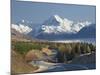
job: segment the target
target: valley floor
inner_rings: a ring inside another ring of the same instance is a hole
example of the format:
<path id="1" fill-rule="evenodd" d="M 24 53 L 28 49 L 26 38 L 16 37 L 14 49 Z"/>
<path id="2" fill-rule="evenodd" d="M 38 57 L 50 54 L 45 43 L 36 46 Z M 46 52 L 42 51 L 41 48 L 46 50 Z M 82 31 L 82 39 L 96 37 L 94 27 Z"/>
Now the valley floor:
<path id="1" fill-rule="evenodd" d="M 93 57 L 95 57 L 95 53 L 92 53 L 92 54 L 85 54 L 85 55 L 82 55 L 80 57 L 76 58 L 74 60 L 72 60 L 72 62 L 68 64 L 65 63 L 50 63 L 50 62 L 45 62 L 45 61 L 38 61 L 39 64 L 38 65 L 39 66 L 39 69 L 37 69 L 37 70 L 33 71 L 34 73 L 37 73 L 37 72 L 40 73 L 40 72 L 58 72 L 58 71 L 72 71 L 72 70 L 89 70 L 89 69 L 95 69 L 96 68 L 96 65 L 95 65 L 95 59 Z M 31 61 L 30 64 L 35 65 Z M 81 63 L 84 60 L 85 62 Z M 78 61 L 81 58 L 81 60 L 80 61 Z M 91 59 L 88 59 L 88 58 L 91 58 Z M 77 63 L 77 62 L 79 62 Z M 85 60 L 86 59 L 86 60 Z M 88 60 L 87 59 L 88 59 Z M 77 60 L 77 61 L 76 61 Z"/>

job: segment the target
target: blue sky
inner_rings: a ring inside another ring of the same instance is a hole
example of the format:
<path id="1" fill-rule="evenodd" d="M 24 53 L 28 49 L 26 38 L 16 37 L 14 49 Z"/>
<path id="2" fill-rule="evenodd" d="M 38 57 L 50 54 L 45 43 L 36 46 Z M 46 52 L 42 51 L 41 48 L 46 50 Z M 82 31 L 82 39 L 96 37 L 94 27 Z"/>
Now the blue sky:
<path id="1" fill-rule="evenodd" d="M 46 20 L 51 16 L 56 14 L 60 16 L 61 17 L 63 17 L 76 22 L 79 21 L 92 21 L 90 22 L 95 23 L 95 16 L 96 18 L 95 13 L 95 6 L 91 6 L 85 5 L 87 6 L 82 5 L 78 5 L 66 4 L 61 4 L 45 3 L 29 2 L 20 1 L 16 1 L 12 0 L 12 5 L 11 9 L 12 7 L 11 16 L 12 23 L 16 23 L 24 19 L 25 20 L 32 21 L 34 23 L 42 23 Z"/>

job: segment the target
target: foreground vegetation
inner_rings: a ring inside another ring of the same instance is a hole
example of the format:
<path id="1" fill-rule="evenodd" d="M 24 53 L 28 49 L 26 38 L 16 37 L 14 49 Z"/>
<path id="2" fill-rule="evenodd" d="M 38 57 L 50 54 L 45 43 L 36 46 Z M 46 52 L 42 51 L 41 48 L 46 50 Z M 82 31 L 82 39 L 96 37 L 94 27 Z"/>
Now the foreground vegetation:
<path id="1" fill-rule="evenodd" d="M 59 56 L 58 54 L 60 61 L 58 62 L 65 62 L 69 61 L 78 56 L 82 54 L 90 53 L 95 52 L 96 48 L 95 45 L 86 43 L 59 43 L 45 42 L 24 42 L 20 41 L 22 42 L 18 41 L 20 42 L 12 42 L 12 49 L 24 56 L 28 51 L 32 50 L 32 49 L 41 51 L 43 47 L 44 48 L 48 47 L 48 48 L 57 50 L 59 52 Z"/>
<path id="2" fill-rule="evenodd" d="M 21 73 L 35 73 L 33 72 L 39 68 L 39 66 L 35 65 L 36 64 L 31 65 L 26 62 L 26 60 L 30 61 L 32 57 L 32 59 L 34 58 L 35 60 L 40 58 L 44 56 L 43 55 L 42 49 L 45 48 L 49 48 L 49 50 L 52 50 L 53 49 L 57 51 L 58 52 L 56 56 L 58 64 L 59 63 L 70 63 L 68 62 L 72 60 L 76 57 L 80 57 L 78 56 L 86 54 L 91 53 L 89 54 L 95 53 L 96 47 L 95 45 L 86 43 L 77 43 L 79 42 L 75 43 L 61 43 L 45 42 L 32 42 L 16 41 L 12 41 L 12 45 L 10 46 L 12 46 L 11 55 L 12 60 L 11 61 L 11 72 L 12 74 Z"/>

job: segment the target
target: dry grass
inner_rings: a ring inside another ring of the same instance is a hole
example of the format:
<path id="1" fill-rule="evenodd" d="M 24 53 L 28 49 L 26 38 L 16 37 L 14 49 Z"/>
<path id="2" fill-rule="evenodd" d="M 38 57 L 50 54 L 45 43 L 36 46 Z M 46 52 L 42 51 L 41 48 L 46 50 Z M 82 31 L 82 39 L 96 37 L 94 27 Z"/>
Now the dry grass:
<path id="1" fill-rule="evenodd" d="M 11 60 L 12 58 L 11 63 L 11 72 L 13 75 L 17 74 L 28 73 L 33 73 L 33 71 L 38 69 L 38 67 L 36 66 L 29 65 L 27 62 L 26 63 L 22 56 L 13 50 L 12 51 Z"/>

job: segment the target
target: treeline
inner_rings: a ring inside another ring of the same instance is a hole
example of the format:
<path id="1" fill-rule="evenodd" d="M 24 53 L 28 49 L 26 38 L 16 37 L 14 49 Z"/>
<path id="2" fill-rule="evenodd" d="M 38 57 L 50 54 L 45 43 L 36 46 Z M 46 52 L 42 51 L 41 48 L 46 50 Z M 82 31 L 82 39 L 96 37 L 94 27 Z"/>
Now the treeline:
<path id="1" fill-rule="evenodd" d="M 73 58 L 82 54 L 90 53 L 95 52 L 96 48 L 95 45 L 87 43 L 59 43 L 45 42 L 22 42 L 18 41 L 20 42 L 12 42 L 12 49 L 15 50 L 21 54 L 25 54 L 30 50 L 35 49 L 36 50 L 40 50 L 40 52 L 42 48 L 46 48 L 47 47 L 51 49 L 56 49 L 59 53 L 58 57 L 59 57 L 60 60 L 61 58 L 61 62 L 65 62 L 73 59 Z"/>
<path id="2" fill-rule="evenodd" d="M 66 44 L 62 44 L 58 46 L 58 50 L 60 51 L 61 55 L 60 57 L 64 57 L 63 58 L 62 62 L 66 62 L 73 59 L 74 58 L 82 54 L 91 53 L 95 52 L 96 48 L 93 44 L 83 43 L 68 43 Z"/>

